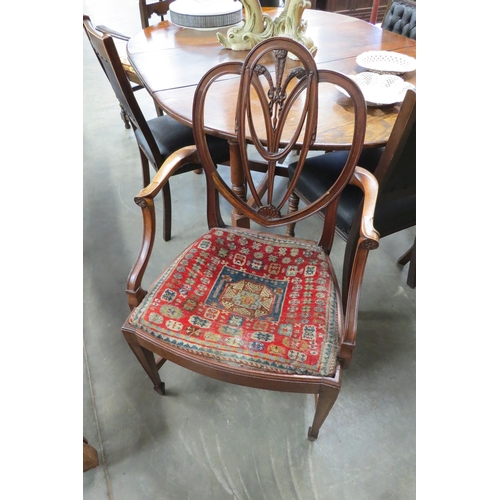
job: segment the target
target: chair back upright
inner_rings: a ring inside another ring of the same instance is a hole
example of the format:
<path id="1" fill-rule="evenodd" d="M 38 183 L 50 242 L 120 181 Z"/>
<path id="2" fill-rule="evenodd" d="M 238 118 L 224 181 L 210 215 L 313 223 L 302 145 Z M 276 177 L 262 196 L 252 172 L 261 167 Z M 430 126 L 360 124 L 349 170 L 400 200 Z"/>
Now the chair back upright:
<path id="1" fill-rule="evenodd" d="M 412 226 L 416 224 L 415 206 L 416 202 L 416 91 L 408 90 L 402 105 L 391 135 L 378 164 L 374 172 L 375 176 L 379 182 L 379 195 L 375 212 L 374 223 L 377 230 L 385 236 Z M 407 210 L 403 210 L 401 203 L 412 208 L 411 214 L 406 214 Z"/>
<path id="2" fill-rule="evenodd" d="M 276 37 L 259 44 L 250 51 L 245 63 L 235 62 L 221 64 L 208 72 L 201 80 L 195 94 L 193 109 L 193 124 L 195 140 L 202 165 L 207 175 L 207 181 L 221 193 L 238 212 L 261 226 L 270 228 L 301 220 L 322 210 L 327 214 L 326 221 L 319 243 L 328 254 L 333 239 L 337 202 L 343 189 L 351 179 L 364 143 L 367 116 L 365 100 L 358 86 L 348 77 L 330 70 L 318 70 L 310 53 L 304 46 L 288 38 Z M 320 198 L 293 213 L 287 213 L 287 203 L 296 186 L 309 151 L 315 140 L 318 115 L 318 83 L 340 86 L 346 90 L 352 98 L 353 126 L 352 146 L 344 167 L 340 175 Z M 237 100 L 235 122 L 236 141 L 239 149 L 238 155 L 244 178 L 243 184 L 248 187 L 251 203 L 239 196 L 224 181 L 211 158 L 205 139 L 205 100 L 210 88 L 217 85 L 219 80 L 229 74 L 241 75 Z M 292 150 L 299 151 L 299 158 L 294 175 L 280 186 L 277 164 L 282 163 Z M 266 167 L 263 179 L 256 177 L 249 160 L 247 147 L 250 143 Z M 209 227 L 223 226 L 216 198 L 210 197 Z"/>
<path id="3" fill-rule="evenodd" d="M 133 127 L 134 131 L 138 130 L 142 133 L 147 144 L 155 161 L 156 165 L 161 165 L 162 159 L 158 146 L 136 99 L 119 57 L 113 38 L 108 35 L 103 35 L 94 28 L 89 17 L 85 15 L 83 17 L 83 26 L 93 49 L 108 79 L 119 102 L 125 111 Z"/>

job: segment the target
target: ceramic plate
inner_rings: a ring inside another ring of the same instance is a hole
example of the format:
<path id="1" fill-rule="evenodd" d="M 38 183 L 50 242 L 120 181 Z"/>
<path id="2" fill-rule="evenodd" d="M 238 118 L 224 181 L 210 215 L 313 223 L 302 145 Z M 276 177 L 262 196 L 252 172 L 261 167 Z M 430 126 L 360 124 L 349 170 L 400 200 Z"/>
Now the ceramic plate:
<path id="1" fill-rule="evenodd" d="M 412 57 L 394 52 L 388 51 L 371 51 L 360 54 L 356 59 L 357 64 L 365 69 L 379 73 L 400 74 L 416 70 L 416 59 Z"/>
<path id="2" fill-rule="evenodd" d="M 365 72 L 355 75 L 348 76 L 357 83 L 361 90 L 368 106 L 380 106 L 396 104 L 403 101 L 407 90 L 411 89 L 415 89 L 415 86 L 406 82 L 400 77 L 388 74 L 380 74 L 369 72 Z M 342 93 L 348 96 L 348 93 L 340 87 L 337 87 Z"/>

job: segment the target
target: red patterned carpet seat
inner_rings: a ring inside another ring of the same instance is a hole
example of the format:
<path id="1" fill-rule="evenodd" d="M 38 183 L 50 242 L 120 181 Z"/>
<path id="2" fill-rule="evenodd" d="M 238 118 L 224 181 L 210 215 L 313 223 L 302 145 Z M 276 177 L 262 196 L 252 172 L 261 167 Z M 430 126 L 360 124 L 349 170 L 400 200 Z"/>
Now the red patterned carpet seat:
<path id="1" fill-rule="evenodd" d="M 214 228 L 198 239 L 173 262 L 155 283 L 139 306 L 130 315 L 128 323 L 136 329 L 162 340 L 170 348 L 198 354 L 225 364 L 278 373 L 329 376 L 335 372 L 339 342 L 339 309 L 336 297 L 337 284 L 330 261 L 321 248 L 309 242 L 235 228 Z"/>

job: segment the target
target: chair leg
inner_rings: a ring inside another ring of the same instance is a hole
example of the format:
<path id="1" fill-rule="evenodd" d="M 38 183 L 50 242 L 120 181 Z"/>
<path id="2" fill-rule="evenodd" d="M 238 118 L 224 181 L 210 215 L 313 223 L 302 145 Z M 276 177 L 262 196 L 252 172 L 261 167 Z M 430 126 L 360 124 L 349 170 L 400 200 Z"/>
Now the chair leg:
<path id="1" fill-rule="evenodd" d="M 416 237 L 414 243 L 410 249 L 398 260 L 398 264 L 405 266 L 404 265 L 409 262 L 410 264 L 407 277 L 407 284 L 410 288 L 414 289 L 416 286 Z"/>
<path id="2" fill-rule="evenodd" d="M 407 264 L 410 260 L 412 252 L 413 246 L 413 245 L 398 259 L 397 263 L 403 266 Z"/>
<path id="3" fill-rule="evenodd" d="M 299 202 L 300 201 L 298 196 L 293 192 L 289 200 L 288 213 L 292 213 L 297 211 L 298 210 Z M 295 235 L 295 229 L 296 223 L 291 223 L 287 225 L 286 236 L 294 237 Z"/>
<path id="4" fill-rule="evenodd" d="M 155 102 L 155 107 L 158 118 L 159 117 L 163 116 L 163 111 Z"/>
<path id="5" fill-rule="evenodd" d="M 328 415 L 338 396 L 340 389 L 338 388 L 324 386 L 321 388 L 317 402 L 313 423 L 308 432 L 308 439 L 313 442 L 317 439 L 320 428 Z"/>
<path id="6" fill-rule="evenodd" d="M 121 118 L 124 123 L 126 129 L 130 129 L 131 127 L 128 115 L 127 114 L 121 104 L 120 105 L 120 112 Z"/>
<path id="7" fill-rule="evenodd" d="M 140 345 L 134 335 L 127 332 L 123 332 L 125 338 L 130 347 L 146 372 L 150 378 L 154 385 L 154 389 L 158 394 L 165 395 L 165 384 L 161 380 L 155 358 L 153 353 Z"/>

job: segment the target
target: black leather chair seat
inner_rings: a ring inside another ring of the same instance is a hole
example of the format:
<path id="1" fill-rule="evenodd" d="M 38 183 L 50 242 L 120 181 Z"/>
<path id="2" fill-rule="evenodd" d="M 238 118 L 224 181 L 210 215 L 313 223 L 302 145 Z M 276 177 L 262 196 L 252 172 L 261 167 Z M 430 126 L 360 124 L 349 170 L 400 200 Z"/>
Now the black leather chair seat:
<path id="1" fill-rule="evenodd" d="M 307 159 L 297 185 L 296 190 L 310 203 L 317 199 L 325 193 L 325 186 L 331 186 L 342 170 L 348 155 L 348 151 L 337 151 Z M 416 195 L 411 195 L 407 197 L 392 199 L 388 195 L 377 200 L 374 221 L 374 227 L 383 237 L 400 230 L 415 225 L 416 215 Z M 356 186 L 347 185 L 341 196 L 338 209 L 336 225 L 343 237 L 347 238 L 356 213 L 362 199 L 362 193 Z M 385 148 L 370 148 L 363 151 L 357 164 L 373 173 Z M 289 176 L 291 177 L 296 167 L 296 163 L 291 163 L 289 167 Z"/>
<path id="2" fill-rule="evenodd" d="M 325 193 L 325 186 L 330 187 L 340 174 L 348 156 L 348 151 L 336 151 L 307 159 L 295 189 L 310 203 L 316 200 Z M 337 227 L 344 235 L 348 234 L 356 211 L 362 198 L 362 192 L 354 186 L 347 185 L 342 194 L 337 213 Z M 357 164 L 373 173 L 385 148 L 370 148 L 363 151 Z M 296 167 L 296 163 L 291 163 L 289 167 L 289 177 L 291 178 Z"/>

